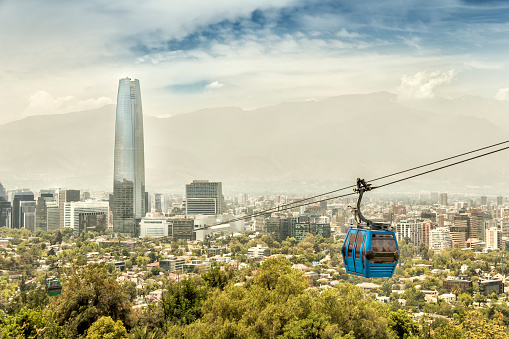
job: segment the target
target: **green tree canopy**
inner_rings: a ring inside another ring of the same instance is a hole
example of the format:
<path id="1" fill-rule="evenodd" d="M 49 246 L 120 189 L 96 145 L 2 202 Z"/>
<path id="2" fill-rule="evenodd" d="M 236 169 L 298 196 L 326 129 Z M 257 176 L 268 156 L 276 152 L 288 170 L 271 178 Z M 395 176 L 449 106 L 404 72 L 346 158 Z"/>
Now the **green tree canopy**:
<path id="1" fill-rule="evenodd" d="M 86 330 L 96 321 L 103 316 L 110 316 L 114 321 L 121 320 L 125 325 L 129 326 L 131 322 L 130 316 L 131 312 L 131 307 L 129 303 L 129 296 L 123 288 L 112 276 L 109 276 L 106 266 L 102 265 L 94 264 L 85 266 L 75 266 L 67 283 L 63 285 L 63 293 L 55 299 L 53 307 L 56 310 L 57 320 L 59 324 L 65 327 L 67 338 L 73 338 L 85 334 Z"/>
<path id="2" fill-rule="evenodd" d="M 87 339 L 122 339 L 127 337 L 127 332 L 125 328 L 120 320 L 115 321 L 110 317 L 103 316 L 93 323 L 90 327 L 87 332 Z"/>

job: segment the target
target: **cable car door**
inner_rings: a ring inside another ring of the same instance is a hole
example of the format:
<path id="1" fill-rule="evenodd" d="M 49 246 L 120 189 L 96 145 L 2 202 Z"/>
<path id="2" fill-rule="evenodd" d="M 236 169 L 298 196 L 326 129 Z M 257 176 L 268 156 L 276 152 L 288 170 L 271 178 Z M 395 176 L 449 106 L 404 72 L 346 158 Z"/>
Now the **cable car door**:
<path id="1" fill-rule="evenodd" d="M 365 258 L 364 254 L 365 250 L 366 236 L 366 232 L 361 230 L 358 230 L 358 234 L 357 234 L 354 252 L 354 256 L 355 272 L 363 275 L 364 271 L 365 264 L 364 262 Z"/>
<path id="2" fill-rule="evenodd" d="M 346 253 L 345 259 L 347 268 L 346 266 L 347 271 L 356 273 L 355 267 L 354 256 L 355 250 L 355 246 L 357 234 L 357 230 L 351 229 L 348 235 Z"/>

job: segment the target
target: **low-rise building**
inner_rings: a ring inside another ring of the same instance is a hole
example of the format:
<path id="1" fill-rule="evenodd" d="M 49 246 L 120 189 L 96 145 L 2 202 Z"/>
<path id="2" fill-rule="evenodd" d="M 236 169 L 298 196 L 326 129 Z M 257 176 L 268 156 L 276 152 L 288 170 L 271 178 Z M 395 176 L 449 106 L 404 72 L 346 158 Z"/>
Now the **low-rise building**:
<path id="1" fill-rule="evenodd" d="M 456 301 L 456 294 L 452 293 L 447 293 L 449 294 L 443 294 L 438 296 L 438 298 L 443 300 L 448 303 L 452 303 L 450 302 Z"/>
<path id="2" fill-rule="evenodd" d="M 183 271 L 183 266 L 185 263 L 185 259 L 181 257 L 176 257 L 172 258 L 166 259 L 159 261 L 159 266 L 161 270 L 173 273 L 182 273 Z"/>
<path id="3" fill-rule="evenodd" d="M 260 245 L 259 243 L 256 247 L 252 247 L 248 249 L 248 258 L 261 258 L 271 256 L 271 249 L 267 247 L 262 247 L 261 243 Z"/>
<path id="4" fill-rule="evenodd" d="M 464 276 L 460 277 L 456 277 L 450 276 L 443 281 L 443 288 L 445 289 L 449 292 L 456 291 L 454 292 L 459 292 L 458 294 L 465 293 L 468 289 L 473 287 L 472 281 L 468 278 Z"/>
<path id="5" fill-rule="evenodd" d="M 494 279 L 492 280 L 484 280 L 480 279 L 478 283 L 479 289 L 479 293 L 485 296 L 489 296 L 493 293 L 500 294 L 504 293 L 504 285 L 503 280 Z"/>

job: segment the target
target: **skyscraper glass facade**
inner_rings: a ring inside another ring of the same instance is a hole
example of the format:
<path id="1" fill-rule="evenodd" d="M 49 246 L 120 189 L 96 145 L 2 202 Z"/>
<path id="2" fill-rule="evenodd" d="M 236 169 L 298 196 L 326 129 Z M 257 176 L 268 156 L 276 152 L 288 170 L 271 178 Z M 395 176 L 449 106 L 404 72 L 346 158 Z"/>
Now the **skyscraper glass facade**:
<path id="1" fill-rule="evenodd" d="M 119 79 L 119 84 L 117 100 L 115 134 L 114 168 L 113 211 L 113 232 L 126 233 L 137 235 L 137 224 L 141 218 L 145 216 L 146 197 L 145 190 L 144 141 L 143 130 L 143 116 L 139 80 L 133 81 L 129 78 Z"/>

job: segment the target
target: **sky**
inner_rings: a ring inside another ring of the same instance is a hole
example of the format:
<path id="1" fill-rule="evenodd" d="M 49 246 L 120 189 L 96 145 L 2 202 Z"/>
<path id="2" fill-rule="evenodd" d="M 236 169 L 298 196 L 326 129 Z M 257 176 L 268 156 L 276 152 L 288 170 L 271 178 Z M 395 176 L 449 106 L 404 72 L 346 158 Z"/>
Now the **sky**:
<path id="1" fill-rule="evenodd" d="M 435 0 L 422 1 L 264 0 L 197 0 L 193 1 L 153 0 L 140 1 L 0 0 L 0 124 L 33 115 L 58 114 L 95 108 L 115 103 L 119 78 L 127 77 L 140 79 L 144 114 L 156 116 L 170 116 L 208 107 L 235 106 L 250 109 L 291 101 L 317 100 L 338 95 L 387 91 L 398 94 L 399 98 L 427 100 L 440 97 L 451 98 L 473 95 L 509 101 L 509 1 Z"/>

